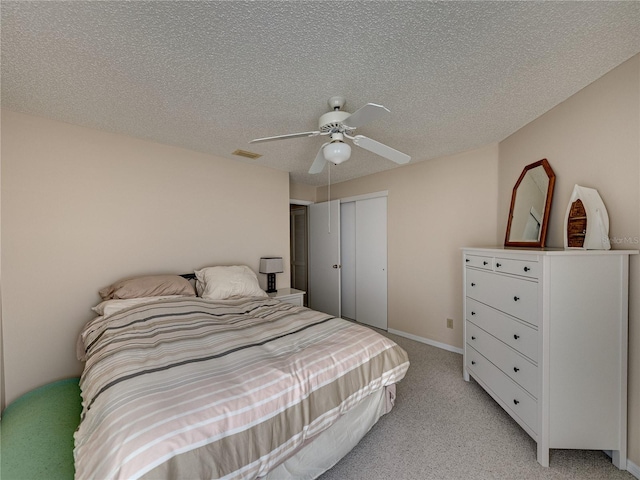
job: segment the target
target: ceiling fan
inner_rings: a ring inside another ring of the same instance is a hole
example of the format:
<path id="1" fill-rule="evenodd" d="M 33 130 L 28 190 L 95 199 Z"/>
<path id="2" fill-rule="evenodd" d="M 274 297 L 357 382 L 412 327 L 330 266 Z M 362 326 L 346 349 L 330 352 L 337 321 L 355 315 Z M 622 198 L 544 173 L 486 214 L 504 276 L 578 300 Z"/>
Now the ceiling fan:
<path id="1" fill-rule="evenodd" d="M 316 174 L 323 171 L 327 161 L 337 165 L 349 159 L 351 154 L 351 146 L 343 140 L 348 138 L 356 145 L 399 164 L 404 164 L 412 160 L 410 156 L 381 143 L 361 135 L 353 135 L 354 131 L 359 127 L 377 119 L 390 112 L 385 106 L 369 103 L 352 113 L 341 110 L 346 102 L 344 97 L 334 96 L 329 99 L 328 103 L 332 110 L 319 118 L 319 130 L 254 139 L 248 143 L 256 143 L 284 139 L 329 135 L 330 141 L 323 144 L 309 170 L 309 174 Z"/>

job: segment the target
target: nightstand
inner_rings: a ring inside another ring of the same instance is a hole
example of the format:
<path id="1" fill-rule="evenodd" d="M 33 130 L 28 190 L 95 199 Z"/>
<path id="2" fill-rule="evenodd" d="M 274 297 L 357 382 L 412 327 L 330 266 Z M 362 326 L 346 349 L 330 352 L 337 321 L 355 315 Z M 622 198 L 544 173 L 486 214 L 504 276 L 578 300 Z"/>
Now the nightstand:
<path id="1" fill-rule="evenodd" d="M 280 288 L 277 292 L 269 293 L 269 297 L 274 298 L 283 302 L 299 306 L 303 306 L 303 299 L 306 292 L 299 290 L 291 288 Z"/>

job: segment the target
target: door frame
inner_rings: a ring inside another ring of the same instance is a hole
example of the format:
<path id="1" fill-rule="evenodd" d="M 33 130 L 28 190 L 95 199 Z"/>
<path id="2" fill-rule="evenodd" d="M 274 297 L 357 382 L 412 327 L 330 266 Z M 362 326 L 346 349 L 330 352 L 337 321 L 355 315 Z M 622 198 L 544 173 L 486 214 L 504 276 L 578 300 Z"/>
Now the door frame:
<path id="1" fill-rule="evenodd" d="M 388 189 L 383 191 L 373 192 L 371 193 L 358 195 L 349 197 L 341 198 L 339 203 L 345 203 L 381 197 L 388 197 Z"/>
<path id="2" fill-rule="evenodd" d="M 305 259 L 306 281 L 305 295 L 303 295 L 303 305 L 308 306 L 308 256 L 309 236 L 308 213 L 308 206 L 315 203 L 311 201 L 295 199 L 289 199 L 289 206 L 294 205 L 303 206 L 307 207 L 305 214 L 306 218 L 305 222 L 306 226 L 305 239 L 306 244 L 305 247 Z M 292 288 L 295 288 L 294 275 L 294 267 L 293 265 L 294 257 L 292 252 L 290 256 L 291 262 L 290 268 L 291 284 Z M 291 239 L 292 241 L 291 227 L 290 223 L 290 243 L 289 247 L 291 251 L 292 246 Z M 291 215 L 291 207 L 290 209 L 290 217 Z"/>

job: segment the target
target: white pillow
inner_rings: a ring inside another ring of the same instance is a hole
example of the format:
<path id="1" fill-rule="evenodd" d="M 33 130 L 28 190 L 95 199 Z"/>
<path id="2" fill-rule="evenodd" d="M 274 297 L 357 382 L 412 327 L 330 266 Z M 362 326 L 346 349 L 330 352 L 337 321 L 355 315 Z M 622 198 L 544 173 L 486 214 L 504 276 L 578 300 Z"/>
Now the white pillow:
<path id="1" fill-rule="evenodd" d="M 238 296 L 268 297 L 267 293 L 260 288 L 256 274 L 248 266 L 242 265 L 240 266 L 222 266 L 208 267 L 195 271 L 196 279 L 196 288 L 199 296 L 206 299 L 215 300 L 223 300 L 231 297 Z"/>
<path id="2" fill-rule="evenodd" d="M 92 308 L 95 313 L 101 316 L 107 317 L 116 313 L 126 308 L 140 304 L 147 303 L 159 300 L 171 298 L 178 298 L 183 296 L 181 295 L 168 295 L 166 296 L 161 296 L 145 297 L 126 299 L 112 299 L 104 301 Z"/>

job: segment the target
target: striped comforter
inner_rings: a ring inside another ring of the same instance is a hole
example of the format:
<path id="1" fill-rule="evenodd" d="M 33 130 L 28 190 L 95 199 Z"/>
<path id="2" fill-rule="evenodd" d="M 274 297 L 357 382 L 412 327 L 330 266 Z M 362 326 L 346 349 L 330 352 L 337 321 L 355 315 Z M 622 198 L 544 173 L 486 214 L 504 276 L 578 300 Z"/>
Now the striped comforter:
<path id="1" fill-rule="evenodd" d="M 76 479 L 143 478 L 259 478 L 297 451 L 370 393 L 403 379 L 409 364 L 405 351 L 385 337 L 367 328 L 311 310 L 267 298 L 245 298 L 216 302 L 187 297 L 135 306 L 106 318 L 99 317 L 88 323 L 80 335 L 86 352 L 86 365 L 80 381 L 83 407 L 82 419 L 75 436 Z"/>

